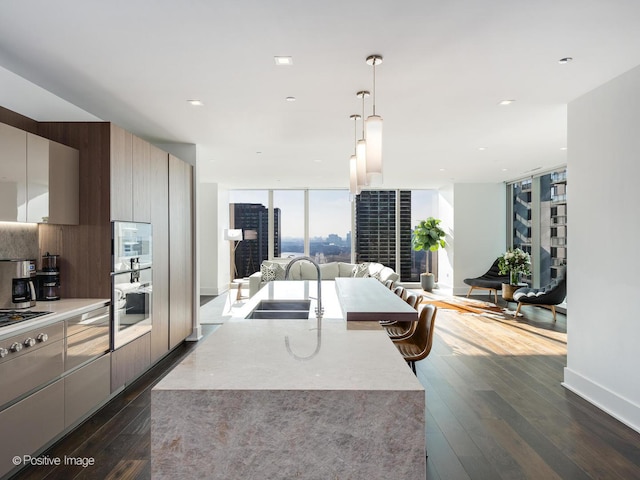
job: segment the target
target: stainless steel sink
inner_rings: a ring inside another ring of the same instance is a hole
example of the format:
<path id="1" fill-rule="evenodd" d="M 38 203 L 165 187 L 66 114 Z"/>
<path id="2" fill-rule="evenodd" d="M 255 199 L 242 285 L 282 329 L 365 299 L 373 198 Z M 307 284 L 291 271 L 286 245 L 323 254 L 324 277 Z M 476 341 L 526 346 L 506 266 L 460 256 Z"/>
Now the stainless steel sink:
<path id="1" fill-rule="evenodd" d="M 259 302 L 249 315 L 244 318 L 251 319 L 308 319 L 311 301 L 309 300 L 281 300 L 263 300 Z"/>

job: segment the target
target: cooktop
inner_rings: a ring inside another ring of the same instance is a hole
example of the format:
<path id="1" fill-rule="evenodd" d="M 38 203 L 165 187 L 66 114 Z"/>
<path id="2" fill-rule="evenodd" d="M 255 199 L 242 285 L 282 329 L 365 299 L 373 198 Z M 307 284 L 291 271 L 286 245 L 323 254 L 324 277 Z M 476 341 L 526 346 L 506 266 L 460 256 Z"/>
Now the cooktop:
<path id="1" fill-rule="evenodd" d="M 0 327 L 11 325 L 23 321 L 28 320 L 52 313 L 48 311 L 15 310 L 0 310 Z"/>

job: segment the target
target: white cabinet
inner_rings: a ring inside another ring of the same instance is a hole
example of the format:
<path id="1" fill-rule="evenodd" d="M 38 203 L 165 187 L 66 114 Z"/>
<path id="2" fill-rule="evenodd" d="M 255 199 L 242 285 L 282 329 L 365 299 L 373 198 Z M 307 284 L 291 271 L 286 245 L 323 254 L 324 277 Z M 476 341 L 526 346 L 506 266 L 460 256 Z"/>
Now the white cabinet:
<path id="1" fill-rule="evenodd" d="M 0 123 L 0 221 L 26 221 L 26 149 L 26 132 L 5 124 Z"/>
<path id="2" fill-rule="evenodd" d="M 35 223 L 70 224 L 79 224 L 79 152 L 75 149 L 32 134 L 27 133 L 27 221 Z"/>
<path id="3" fill-rule="evenodd" d="M 0 221 L 13 221 L 37 223 L 79 224 L 79 154 L 78 150 L 4 124 L 0 124 Z"/>

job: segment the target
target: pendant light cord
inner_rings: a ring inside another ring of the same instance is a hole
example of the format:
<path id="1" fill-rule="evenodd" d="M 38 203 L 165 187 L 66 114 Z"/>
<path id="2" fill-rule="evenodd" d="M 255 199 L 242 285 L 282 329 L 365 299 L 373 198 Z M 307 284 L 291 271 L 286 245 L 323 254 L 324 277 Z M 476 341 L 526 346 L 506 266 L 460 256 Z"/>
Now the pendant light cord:
<path id="1" fill-rule="evenodd" d="M 376 61 L 374 58 L 373 65 L 373 94 L 372 98 L 373 106 L 373 114 L 375 117 L 376 113 L 375 103 L 376 87 L 376 74 L 375 76 L 376 70 Z"/>
<path id="2" fill-rule="evenodd" d="M 366 139 L 365 138 L 365 120 L 364 122 L 365 116 L 365 95 L 363 92 L 362 97 L 362 118 L 361 116 L 362 124 L 362 140 Z"/>

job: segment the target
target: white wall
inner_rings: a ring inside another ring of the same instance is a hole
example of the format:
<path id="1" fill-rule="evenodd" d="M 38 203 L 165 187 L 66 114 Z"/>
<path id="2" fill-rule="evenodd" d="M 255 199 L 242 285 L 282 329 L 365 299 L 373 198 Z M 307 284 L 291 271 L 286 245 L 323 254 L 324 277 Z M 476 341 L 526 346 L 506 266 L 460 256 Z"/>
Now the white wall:
<path id="1" fill-rule="evenodd" d="M 435 216 L 441 220 L 441 226 L 446 233 L 445 241 L 447 242 L 447 246 L 443 249 L 438 249 L 438 285 L 442 288 L 453 289 L 454 273 L 453 271 L 455 246 L 454 241 L 454 205 L 453 184 L 442 188 L 438 192 L 437 206 L 438 214 Z"/>
<path id="2" fill-rule="evenodd" d="M 640 171 L 640 66 L 572 102 L 568 109 L 568 136 L 569 214 L 571 219 L 568 234 L 568 300 L 570 307 L 568 322 L 568 356 L 564 376 L 564 385 L 640 432 L 640 346 L 640 325 L 637 300 L 640 259 L 635 242 L 640 238 L 640 223 L 637 216 L 638 194 Z"/>
<path id="3" fill-rule="evenodd" d="M 200 268 L 201 276 L 200 295 L 219 295 L 228 290 L 230 281 L 230 243 L 223 239 L 223 231 L 229 226 L 228 190 L 215 183 L 201 183 L 199 188 L 200 234 Z"/>
<path id="4" fill-rule="evenodd" d="M 489 183 L 487 184 L 454 184 L 453 189 L 453 228 L 455 243 L 455 253 L 453 264 L 453 293 L 457 295 L 466 294 L 469 287 L 462 281 L 466 278 L 476 277 L 486 272 L 496 258 L 506 250 L 506 187 L 504 183 Z"/>

